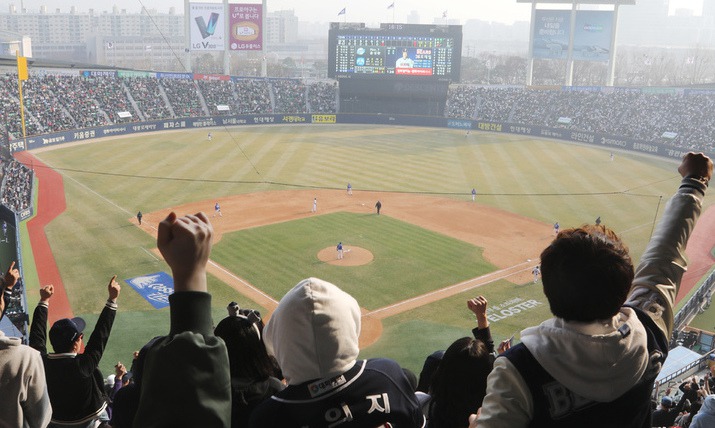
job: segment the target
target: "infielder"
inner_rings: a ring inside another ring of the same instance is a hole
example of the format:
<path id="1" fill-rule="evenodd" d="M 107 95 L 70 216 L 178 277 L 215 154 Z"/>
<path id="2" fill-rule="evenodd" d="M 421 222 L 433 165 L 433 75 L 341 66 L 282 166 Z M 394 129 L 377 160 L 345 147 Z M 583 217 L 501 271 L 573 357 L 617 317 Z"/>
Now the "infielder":
<path id="1" fill-rule="evenodd" d="M 348 195 L 352 195 L 352 188 L 351 183 L 348 183 L 347 186 L 347 193 Z"/>
<path id="2" fill-rule="evenodd" d="M 539 278 L 540 273 L 540 269 L 539 265 L 537 265 L 533 268 L 532 273 L 534 277 L 533 279 L 533 283 L 537 283 Z"/>
<path id="3" fill-rule="evenodd" d="M 557 235 L 558 235 L 560 226 L 558 222 L 555 222 L 553 228 L 554 226 L 554 234 Z"/>
<path id="4" fill-rule="evenodd" d="M 473 188 L 471 192 L 472 197 L 472 201 L 475 201 L 476 195 L 477 193 L 475 188 Z"/>
<path id="5" fill-rule="evenodd" d="M 312 207 L 311 211 L 312 213 L 316 213 L 317 211 L 317 198 L 318 197 L 314 198 Z"/>
<path id="6" fill-rule="evenodd" d="M 343 259 L 343 246 L 341 242 L 339 242 L 339 243 L 337 246 L 337 258 L 338 260 Z"/>
<path id="7" fill-rule="evenodd" d="M 214 218 L 217 214 L 219 217 L 223 217 L 222 216 L 220 205 L 217 201 L 214 208 L 215 210 Z"/>

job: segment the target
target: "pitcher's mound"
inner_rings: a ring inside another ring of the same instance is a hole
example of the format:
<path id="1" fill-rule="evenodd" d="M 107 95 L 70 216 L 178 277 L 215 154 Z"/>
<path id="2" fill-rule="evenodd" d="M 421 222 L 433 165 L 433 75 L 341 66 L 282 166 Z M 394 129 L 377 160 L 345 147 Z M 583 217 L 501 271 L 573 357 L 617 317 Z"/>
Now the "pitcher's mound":
<path id="1" fill-rule="evenodd" d="M 330 247 L 322 249 L 317 255 L 320 261 L 334 265 L 343 266 L 357 266 L 367 264 L 373 260 L 373 255 L 369 250 L 359 247 L 352 247 L 344 246 L 342 259 L 337 259 L 337 251 L 335 247 Z"/>

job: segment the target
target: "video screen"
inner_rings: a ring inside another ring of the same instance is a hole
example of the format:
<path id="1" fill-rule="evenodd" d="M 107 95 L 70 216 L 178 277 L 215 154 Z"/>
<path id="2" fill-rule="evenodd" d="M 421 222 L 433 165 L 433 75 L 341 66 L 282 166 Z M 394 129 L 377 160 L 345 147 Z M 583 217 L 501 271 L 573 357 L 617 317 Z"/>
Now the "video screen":
<path id="1" fill-rule="evenodd" d="M 406 77 L 427 78 L 457 82 L 459 78 L 461 60 L 462 26 L 448 26 L 393 24 L 384 24 L 378 29 L 367 28 L 359 24 L 331 23 L 330 36 L 329 78 L 375 78 Z"/>

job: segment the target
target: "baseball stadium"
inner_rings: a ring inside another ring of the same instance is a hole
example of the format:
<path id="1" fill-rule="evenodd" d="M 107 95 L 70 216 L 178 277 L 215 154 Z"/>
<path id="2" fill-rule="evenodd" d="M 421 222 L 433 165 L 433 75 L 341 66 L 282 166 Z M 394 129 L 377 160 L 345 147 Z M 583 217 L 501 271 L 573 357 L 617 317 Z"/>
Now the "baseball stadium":
<path id="1" fill-rule="evenodd" d="M 14 261 L 22 278 L 6 298 L 1 330 L 26 342 L 42 286 L 54 285 L 48 313 L 49 325 L 62 318 L 82 317 L 90 333 L 105 305 L 108 284 L 114 275 L 121 286 L 117 312 L 99 367 L 105 377 L 153 338 L 170 332 L 169 296 L 173 291 L 172 272 L 157 248 L 158 224 L 172 212 L 180 216 L 204 212 L 213 226 L 213 243 L 207 267 L 213 324 L 225 318 L 230 301 L 257 311 L 267 323 L 284 295 L 303 279 L 316 277 L 334 284 L 357 300 L 361 310 L 360 359 L 386 357 L 418 375 L 431 352 L 443 350 L 477 326 L 466 301 L 481 295 L 487 298 L 492 339 L 520 341 L 520 331 L 553 317 L 537 272 L 541 252 L 555 237 L 555 226 L 566 229 L 597 222 L 617 232 L 637 264 L 681 179 L 677 169 L 686 152 L 715 155 L 715 90 L 696 88 L 596 87 L 467 85 L 453 75 L 422 81 L 356 76 L 341 70 L 339 54 L 329 62 L 334 71 L 331 81 L 189 73 L 165 73 L 86 66 L 79 70 L 30 58 L 28 68 L 13 57 L 4 60 L 0 77 L 3 117 L 3 179 L 1 219 L 8 226 L 0 246 L 0 266 L 5 272 Z M 710 308 L 715 227 L 714 199 L 708 194 L 687 247 L 688 268 L 676 297 L 676 330 L 669 342 L 688 356 L 658 381 L 661 393 L 687 375 L 704 371 L 715 347 L 715 310 Z M 332 39 L 349 38 L 356 28 L 331 26 Z M 447 26 L 446 37 L 453 37 L 460 30 Z"/>

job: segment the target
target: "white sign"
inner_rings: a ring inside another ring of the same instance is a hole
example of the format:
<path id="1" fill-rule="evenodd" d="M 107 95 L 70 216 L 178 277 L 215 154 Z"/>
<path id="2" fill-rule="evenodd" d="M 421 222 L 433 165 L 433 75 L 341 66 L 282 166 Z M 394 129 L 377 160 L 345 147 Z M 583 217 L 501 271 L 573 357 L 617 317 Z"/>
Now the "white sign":
<path id="1" fill-rule="evenodd" d="M 225 20 L 224 7 L 222 3 L 190 3 L 190 29 L 191 51 L 223 51 L 225 46 L 224 32 L 225 24 Z"/>

